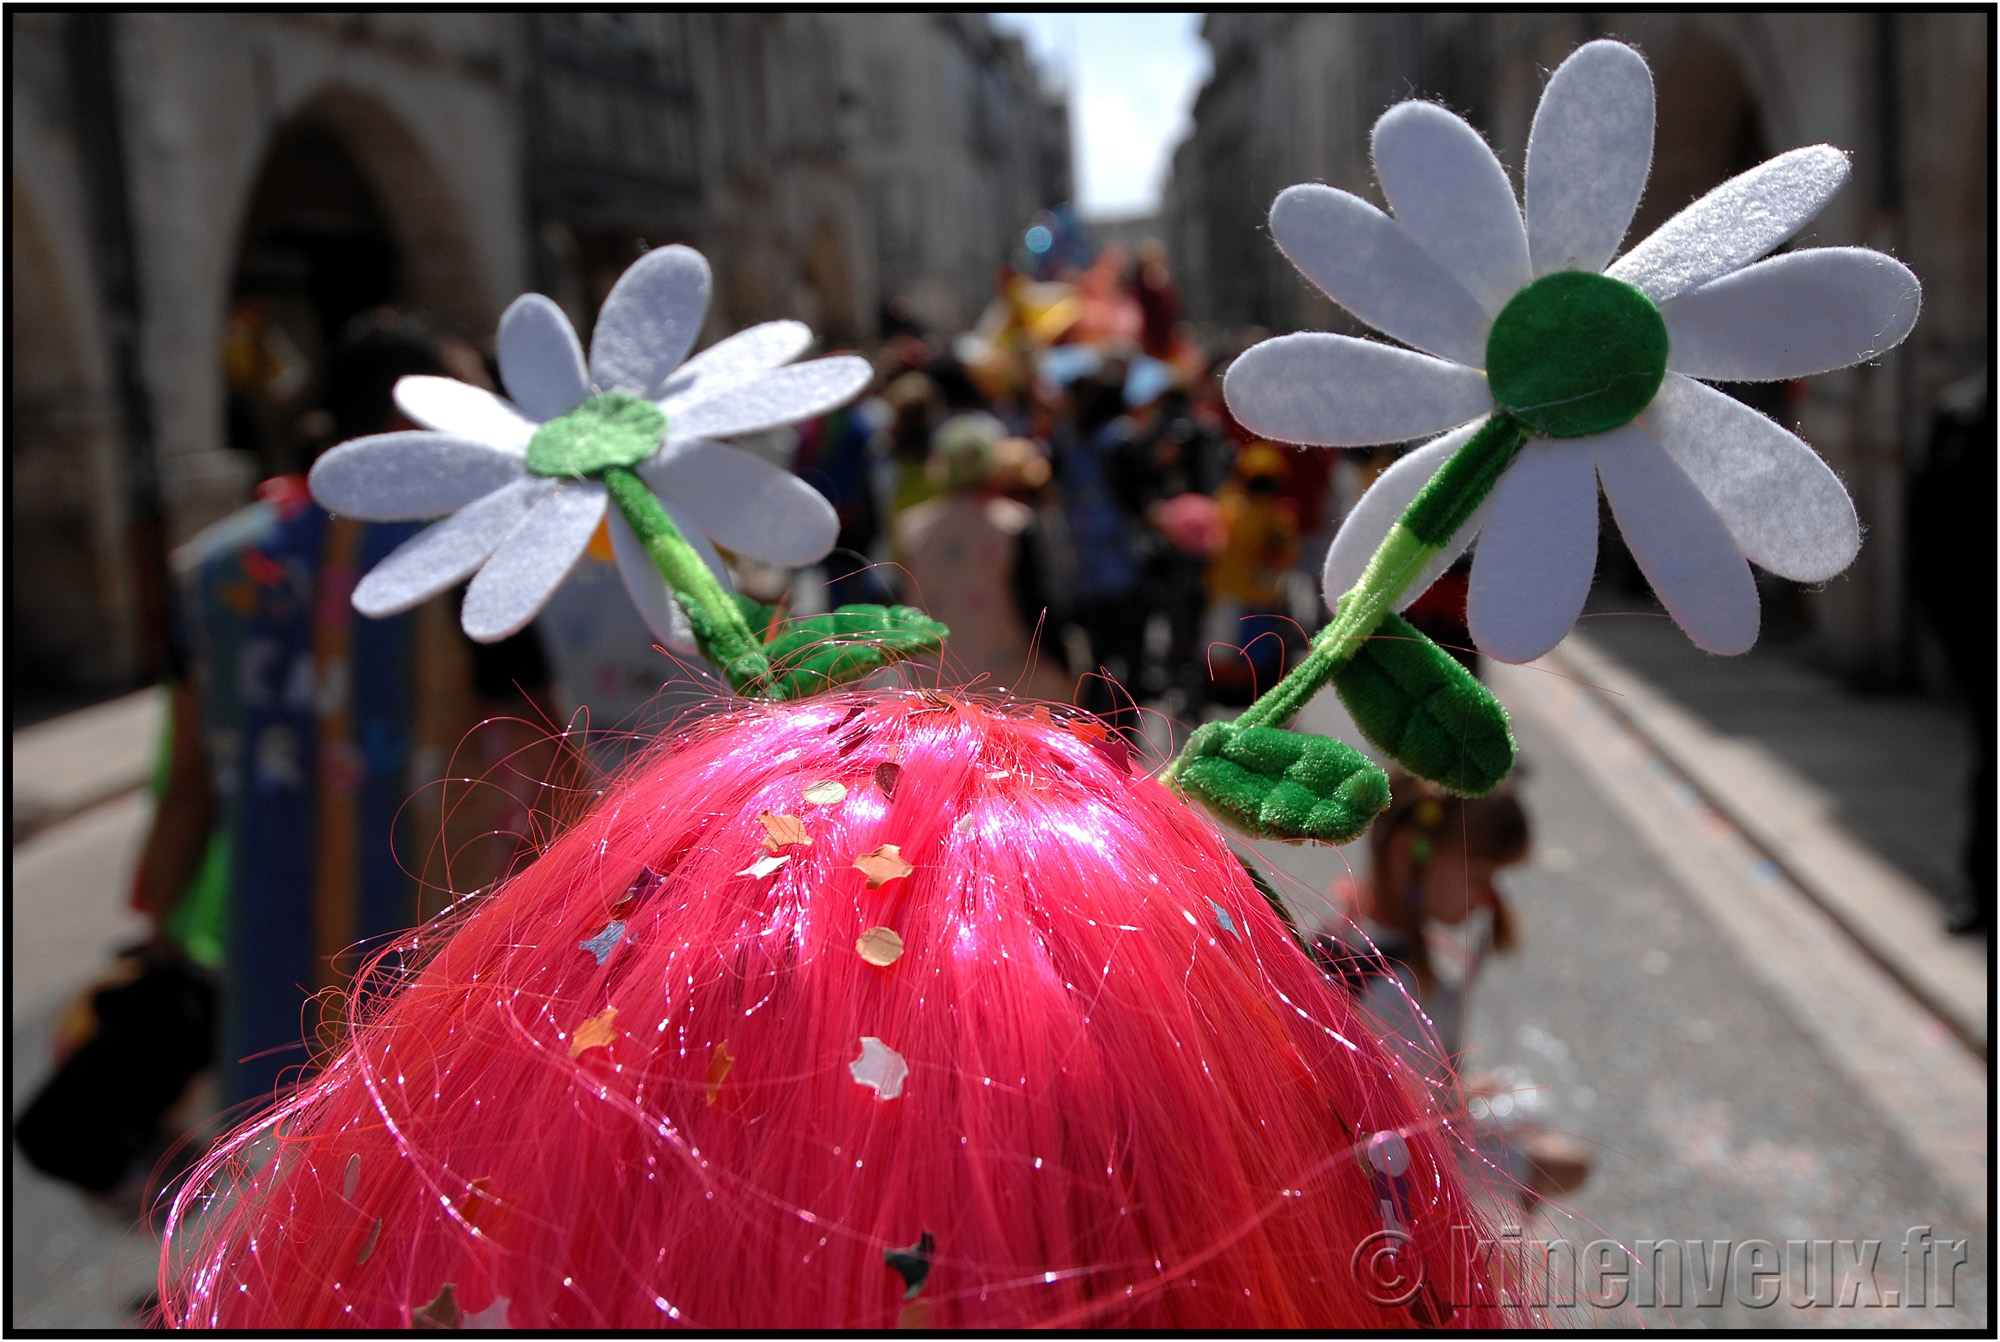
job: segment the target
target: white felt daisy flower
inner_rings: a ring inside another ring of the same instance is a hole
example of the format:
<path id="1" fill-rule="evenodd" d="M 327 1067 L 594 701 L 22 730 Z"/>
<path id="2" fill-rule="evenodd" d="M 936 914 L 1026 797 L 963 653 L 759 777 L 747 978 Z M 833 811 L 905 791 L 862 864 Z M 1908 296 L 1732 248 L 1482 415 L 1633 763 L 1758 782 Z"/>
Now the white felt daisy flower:
<path id="1" fill-rule="evenodd" d="M 1401 536 L 1408 579 L 1392 603 L 1406 606 L 1478 535 L 1469 599 L 1470 632 L 1482 650 L 1505 661 L 1528 661 L 1553 647 L 1577 619 L 1593 578 L 1600 482 L 1627 543 L 1666 608 L 1700 647 L 1724 654 L 1747 650 L 1758 632 L 1758 598 L 1746 559 L 1801 583 L 1829 580 L 1852 560 L 1860 540 L 1854 508 L 1838 478 L 1801 438 L 1698 380 L 1761 381 L 1804 377 L 1873 359 L 1905 338 L 1919 313 L 1919 281 L 1898 261 L 1865 248 L 1818 248 L 1762 259 L 1813 218 L 1848 176 L 1846 156 L 1824 144 L 1789 151 L 1715 188 L 1613 262 L 1649 174 L 1655 112 L 1651 74 L 1632 49 L 1604 40 L 1582 46 L 1552 76 L 1531 125 L 1522 210 L 1494 153 L 1466 122 L 1432 103 L 1406 102 L 1386 112 L 1373 130 L 1373 161 L 1393 215 L 1323 184 L 1290 187 L 1273 204 L 1271 226 L 1280 247 L 1313 282 L 1366 323 L 1412 349 L 1320 332 L 1262 342 L 1233 365 L 1224 387 L 1231 410 L 1254 433 L 1328 447 L 1392 443 L 1451 430 L 1398 461 L 1365 494 L 1338 534 L 1325 563 L 1325 595 L 1336 604 L 1422 508 L 1405 511 L 1453 454 L 1496 420 L 1520 432 L 1459 510 L 1430 509 L 1431 535 Z"/>
<path id="2" fill-rule="evenodd" d="M 380 562 L 354 589 L 354 607 L 369 616 L 394 615 L 472 576 L 463 607 L 464 630 L 478 642 L 498 641 L 527 626 L 567 576 L 606 517 L 616 561 L 633 601 L 655 635 L 679 648 L 693 647 L 689 626 L 655 560 L 628 517 L 650 513 L 652 501 L 629 495 L 606 505 L 621 488 L 651 494 L 712 571 L 723 571 L 712 542 L 760 563 L 809 564 L 829 551 L 837 533 L 836 513 L 819 493 L 796 476 L 717 440 L 790 424 L 830 410 L 858 394 L 872 375 L 866 360 L 847 355 L 790 364 L 811 340 L 806 326 L 785 320 L 751 327 L 682 362 L 702 326 L 710 295 L 710 269 L 701 254 L 676 244 L 649 251 L 623 274 L 599 311 L 588 362 L 566 316 L 545 296 L 526 294 L 509 307 L 498 326 L 498 360 L 509 400 L 450 378 L 406 377 L 395 388 L 397 406 L 426 429 L 369 436 L 336 446 L 316 462 L 309 477 L 314 496 L 331 511 L 377 522 L 444 517 Z"/>

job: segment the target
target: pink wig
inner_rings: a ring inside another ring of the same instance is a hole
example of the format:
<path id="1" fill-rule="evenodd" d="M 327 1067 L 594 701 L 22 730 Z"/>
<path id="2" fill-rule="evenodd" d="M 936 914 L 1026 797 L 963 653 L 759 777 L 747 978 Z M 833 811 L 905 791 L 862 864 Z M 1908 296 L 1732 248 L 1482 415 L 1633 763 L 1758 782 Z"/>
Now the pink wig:
<path id="1" fill-rule="evenodd" d="M 1092 723 L 1022 716 L 938 695 L 869 694 L 750 708 L 702 721 L 639 763 L 523 874 L 449 915 L 449 938 L 399 986 L 354 1009 L 349 1036 L 314 1079 L 209 1155 L 176 1200 L 160 1293 L 168 1323 L 245 1328 L 392 1327 L 434 1321 L 565 1329 L 1095 1325 L 1149 1328 L 1499 1326 L 1508 1322 L 1489 1279 L 1464 1260 L 1479 1217 L 1459 1182 L 1455 1143 L 1341 991 L 1317 972 L 1207 820 L 1127 762 Z M 1401 1302 L 1375 1282 L 1387 1215 L 1402 1239 L 1400 1275 L 1427 1284 Z M 1386 1132 L 1407 1144 L 1394 1187 L 1362 1154 Z"/>

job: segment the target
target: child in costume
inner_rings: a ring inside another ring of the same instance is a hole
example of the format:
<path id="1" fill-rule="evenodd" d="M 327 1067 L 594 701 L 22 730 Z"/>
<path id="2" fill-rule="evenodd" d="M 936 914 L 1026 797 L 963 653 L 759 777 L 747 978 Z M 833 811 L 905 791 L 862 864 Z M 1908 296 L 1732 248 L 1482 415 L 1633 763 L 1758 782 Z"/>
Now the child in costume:
<path id="1" fill-rule="evenodd" d="M 1568 627 L 1575 537 L 1600 475 L 1654 589 L 1705 647 L 1745 647 L 1745 555 L 1794 577 L 1846 563 L 1856 534 L 1844 492 L 1799 440 L 1691 379 L 1793 376 L 1872 355 L 1914 320 L 1914 279 L 1887 257 L 1840 248 L 1745 267 L 1808 219 L 1846 171 L 1837 150 L 1801 149 L 1718 189 L 1602 275 L 1636 203 L 1651 145 L 1651 77 L 1629 48 L 1587 45 L 1552 78 L 1529 145 L 1527 222 L 1478 134 L 1436 106 L 1403 103 L 1377 126 L 1376 159 L 1398 218 L 1321 186 L 1287 191 L 1272 216 L 1278 242 L 1358 315 L 1436 357 L 1340 336 L 1280 336 L 1237 361 L 1227 388 L 1237 418 L 1269 438 L 1349 445 L 1457 428 L 1383 475 L 1328 556 L 1334 620 L 1297 667 L 1236 720 L 1205 725 L 1156 780 L 1095 720 L 929 692 L 807 697 L 939 644 L 944 630 L 910 609 L 857 606 L 794 622 L 727 591 L 703 532 L 731 550 L 833 523 L 715 439 L 825 410 L 867 379 L 841 358 L 785 366 L 804 341 L 755 327 L 680 365 L 706 304 L 707 267 L 683 247 L 648 254 L 608 297 L 589 363 L 551 303 L 525 298 L 503 318 L 499 355 L 512 403 L 418 381 L 404 408 L 441 432 L 364 438 L 322 458 L 312 486 L 333 510 L 388 518 L 449 514 L 364 579 L 356 606 L 388 612 L 474 573 L 463 616 L 474 637 L 501 638 L 533 617 L 603 520 L 633 598 L 659 636 L 695 646 L 750 704 L 696 725 L 633 766 L 533 866 L 408 944 L 319 1076 L 207 1159 L 178 1197 L 163 1268 L 162 1312 L 175 1324 L 322 1326 L 1499 1326 L 1516 1317 L 1473 1253 L 1482 1223 L 1458 1181 L 1453 1127 L 1296 940 L 1187 797 L 1253 835 L 1345 843 L 1390 802 L 1387 777 L 1348 744 L 1285 729 L 1308 697 L 1332 683 L 1365 733 L 1403 766 L 1455 796 L 1490 792 L 1514 758 L 1505 713 L 1465 670 L 1395 614 L 1485 526 L 1471 581 L 1471 632 L 1496 657 L 1536 656 Z M 1818 306 L 1799 340 L 1731 342 L 1729 317 L 1768 309 L 1772 289 Z M 1805 500 L 1779 523 L 1759 519 L 1774 484 Z M 1458 195 L 1424 174 L 1463 175 Z"/>
<path id="2" fill-rule="evenodd" d="M 1348 986 L 1390 1045 L 1416 1072 L 1439 1088 L 1453 1111 L 1497 1082 L 1464 1068 L 1465 1024 L 1471 997 L 1489 953 L 1508 953 L 1518 948 L 1513 918 L 1495 877 L 1528 857 L 1531 838 L 1528 816 L 1508 784 L 1478 798 L 1457 797 L 1399 771 L 1391 776 L 1392 803 L 1374 820 L 1369 836 L 1370 867 L 1365 880 L 1339 882 L 1332 897 L 1348 920 L 1341 934 L 1318 933 L 1310 942 L 1314 959 Z M 1531 1210 L 1537 1199 L 1577 1188 L 1592 1168 L 1589 1152 L 1570 1136 L 1529 1124 L 1474 1117 L 1463 1125 L 1485 1158 L 1508 1175 Z"/>
<path id="3" fill-rule="evenodd" d="M 1371 867 L 1365 882 L 1343 882 L 1335 897 L 1365 942 L 1351 947 L 1325 935 L 1314 939 L 1314 953 L 1352 978 L 1372 1013 L 1414 1054 L 1421 1069 L 1447 1078 L 1462 1047 L 1467 999 L 1488 951 L 1509 952 L 1516 946 L 1512 919 L 1493 877 L 1527 857 L 1530 837 L 1526 814 L 1508 786 L 1474 799 L 1455 797 L 1405 774 L 1391 776 L 1392 803 L 1375 820 L 1369 836 Z M 1409 1006 L 1421 1005 L 1428 1025 L 1411 1018 Z"/>

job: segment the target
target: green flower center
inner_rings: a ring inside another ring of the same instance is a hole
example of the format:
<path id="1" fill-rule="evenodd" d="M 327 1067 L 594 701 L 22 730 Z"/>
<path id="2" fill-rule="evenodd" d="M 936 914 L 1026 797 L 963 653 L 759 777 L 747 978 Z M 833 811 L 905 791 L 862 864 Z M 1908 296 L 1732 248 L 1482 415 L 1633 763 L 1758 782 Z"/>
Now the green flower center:
<path id="1" fill-rule="evenodd" d="M 544 476 L 578 478 L 595 476 L 612 467 L 634 467 L 658 447 L 666 435 L 667 417 L 656 404 L 623 392 L 612 392 L 590 397 L 573 410 L 540 426 L 529 444 L 526 460 L 529 471 Z"/>
<path id="2" fill-rule="evenodd" d="M 1667 330 L 1657 307 L 1643 292 L 1628 284 L 1597 273 L 1565 271 L 1548 275 L 1519 291 L 1495 320 L 1487 345 L 1487 373 L 1495 403 L 1541 435 L 1563 438 L 1602 432 L 1627 424 L 1651 402 L 1664 378 L 1668 349 Z"/>

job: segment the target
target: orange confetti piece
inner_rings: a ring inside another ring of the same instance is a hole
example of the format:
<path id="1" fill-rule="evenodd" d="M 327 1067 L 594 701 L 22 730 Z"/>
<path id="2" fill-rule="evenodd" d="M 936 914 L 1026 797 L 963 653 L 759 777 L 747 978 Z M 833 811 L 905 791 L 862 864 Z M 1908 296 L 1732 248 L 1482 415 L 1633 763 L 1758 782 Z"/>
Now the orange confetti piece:
<path id="1" fill-rule="evenodd" d="M 802 793 L 803 800 L 809 803 L 823 805 L 837 804 L 845 798 L 847 791 L 846 787 L 838 781 L 828 780 L 812 783 Z"/>
<path id="2" fill-rule="evenodd" d="M 470 1224 L 475 1223 L 488 1194 L 491 1179 L 485 1176 L 470 1180 L 468 1190 L 458 1207 L 459 1214 Z"/>
<path id="3" fill-rule="evenodd" d="M 758 816 L 766 831 L 766 835 L 763 841 L 766 848 L 774 852 L 783 847 L 794 845 L 810 845 L 813 841 L 806 831 L 801 820 L 797 816 L 764 812 Z"/>
<path id="4" fill-rule="evenodd" d="M 902 858 L 897 844 L 883 844 L 878 849 L 857 859 L 852 866 L 862 871 L 867 878 L 868 889 L 876 889 L 891 880 L 909 876 L 915 868 Z"/>
<path id="5" fill-rule="evenodd" d="M 1045 726 L 1052 725 L 1052 716 L 1047 704 L 1036 704 L 1032 712 L 1031 716 L 1034 721 Z"/>
<path id="6" fill-rule="evenodd" d="M 502 1233 L 511 1222 L 515 1208 L 511 1201 L 492 1192 L 490 1177 L 479 1177 L 469 1181 L 468 1191 L 457 1207 L 458 1213 L 477 1238 L 492 1243 L 497 1243 Z"/>
<path id="7" fill-rule="evenodd" d="M 732 1070 L 735 1059 L 728 1049 L 727 1041 L 719 1042 L 707 1070 L 705 1087 L 707 1104 L 712 1106 L 717 1103 L 723 1083 Z"/>
<path id="8" fill-rule="evenodd" d="M 931 1301 L 919 1298 L 904 1305 L 899 1312 L 896 1326 L 898 1330 L 932 1330 L 935 1326 Z"/>
<path id="9" fill-rule="evenodd" d="M 1084 719 L 1071 719 L 1067 724 L 1070 731 L 1080 739 L 1093 743 L 1102 742 L 1107 739 L 1107 730 L 1102 724 Z"/>
<path id="10" fill-rule="evenodd" d="M 903 955 L 905 947 L 903 940 L 897 932 L 887 926 L 875 926 L 866 931 L 857 939 L 856 948 L 864 960 L 879 967 L 886 967 L 893 964 Z"/>
<path id="11" fill-rule="evenodd" d="M 618 1013 L 618 1008 L 608 1008 L 583 1022 L 576 1030 L 569 1047 L 569 1056 L 573 1058 L 590 1049 L 609 1046 L 619 1036 L 613 1023 Z"/>

